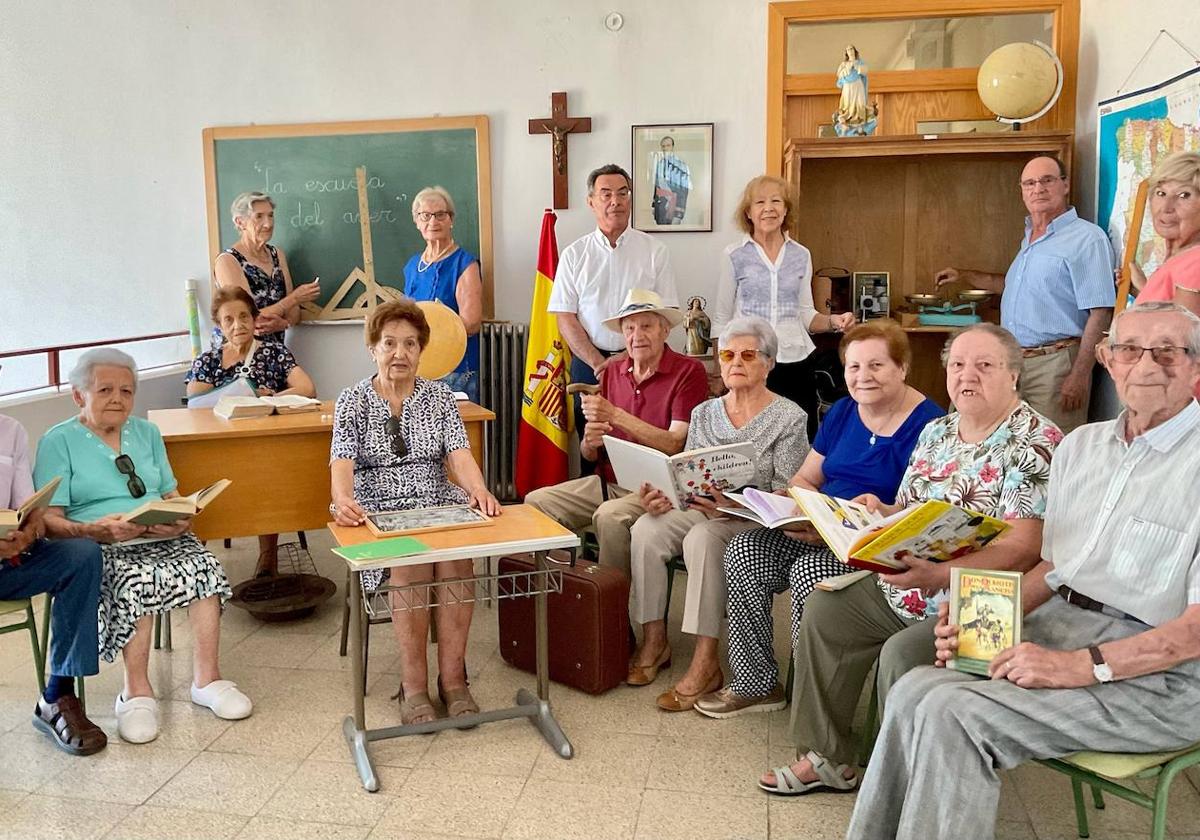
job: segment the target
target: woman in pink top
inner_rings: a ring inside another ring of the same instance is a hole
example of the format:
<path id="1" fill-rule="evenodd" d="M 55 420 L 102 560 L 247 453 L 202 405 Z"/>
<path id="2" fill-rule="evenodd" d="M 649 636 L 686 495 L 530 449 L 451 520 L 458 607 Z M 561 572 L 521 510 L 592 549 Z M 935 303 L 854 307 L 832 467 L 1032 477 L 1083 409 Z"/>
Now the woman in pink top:
<path id="1" fill-rule="evenodd" d="M 1166 242 L 1167 258 L 1151 276 L 1137 296 L 1136 302 L 1159 301 L 1175 301 L 1200 316 L 1200 199 L 1200 152 L 1178 152 L 1167 157 L 1157 165 L 1151 175 L 1150 209 L 1155 230 Z M 1200 385 L 1195 394 L 1200 399 Z"/>

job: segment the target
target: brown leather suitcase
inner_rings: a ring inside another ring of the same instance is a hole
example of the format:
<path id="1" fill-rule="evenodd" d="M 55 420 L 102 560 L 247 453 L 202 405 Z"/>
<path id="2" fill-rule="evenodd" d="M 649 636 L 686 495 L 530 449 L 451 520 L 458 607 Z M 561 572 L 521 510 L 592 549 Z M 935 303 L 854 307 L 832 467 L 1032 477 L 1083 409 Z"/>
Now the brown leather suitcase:
<path id="1" fill-rule="evenodd" d="M 621 684 L 627 676 L 629 652 L 629 578 L 623 571 L 578 559 L 573 567 L 563 565 L 563 592 L 547 595 L 549 675 L 552 680 L 591 694 L 599 694 Z M 535 599 L 529 596 L 498 601 L 500 651 L 504 660 L 512 666 L 531 673 L 536 672 L 535 623 Z M 503 557 L 498 562 L 498 573 L 529 571 L 534 568 L 533 554 Z M 554 552 L 555 559 L 565 559 L 559 552 Z"/>

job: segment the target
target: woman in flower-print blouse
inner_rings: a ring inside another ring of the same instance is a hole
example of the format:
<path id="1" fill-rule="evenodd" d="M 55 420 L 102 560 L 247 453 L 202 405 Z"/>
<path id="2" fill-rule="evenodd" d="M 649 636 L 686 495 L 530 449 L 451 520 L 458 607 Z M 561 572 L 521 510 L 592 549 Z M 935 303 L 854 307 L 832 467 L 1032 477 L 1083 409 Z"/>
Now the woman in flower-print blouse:
<path id="1" fill-rule="evenodd" d="M 1017 386 L 1022 360 L 1020 345 L 1004 328 L 983 322 L 952 336 L 944 355 L 948 392 L 957 412 L 930 421 L 921 434 L 899 488 L 895 505 L 887 505 L 868 495 L 857 499 L 886 514 L 931 499 L 940 499 L 1007 521 L 1011 528 L 980 551 L 942 564 L 912 556 L 909 569 L 899 574 L 867 578 L 836 592 L 815 591 L 807 602 L 797 644 L 791 727 L 798 750 L 796 762 L 765 773 L 759 786 L 773 794 L 794 795 L 820 790 L 852 790 L 858 782 L 851 768 L 856 748 L 850 730 L 857 702 L 871 667 L 878 660 L 876 684 L 881 709 L 891 685 L 913 667 L 934 662 L 934 628 L 939 604 L 947 598 L 951 566 L 1026 571 L 1038 562 L 1052 455 L 1063 432 L 1018 397 Z"/>

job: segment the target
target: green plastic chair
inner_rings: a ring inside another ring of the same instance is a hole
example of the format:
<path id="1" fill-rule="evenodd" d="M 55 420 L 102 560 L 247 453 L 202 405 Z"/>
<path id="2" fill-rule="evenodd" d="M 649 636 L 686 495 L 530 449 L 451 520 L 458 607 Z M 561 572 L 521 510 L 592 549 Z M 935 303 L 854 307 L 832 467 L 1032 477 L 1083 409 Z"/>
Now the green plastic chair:
<path id="1" fill-rule="evenodd" d="M 1093 752 L 1080 752 L 1058 759 L 1038 759 L 1037 763 L 1070 777 L 1076 812 L 1078 837 L 1089 838 L 1087 811 L 1082 789 L 1084 783 L 1091 787 L 1094 806 L 1099 810 L 1105 807 L 1101 791 L 1105 791 L 1151 811 L 1153 816 L 1151 835 L 1152 840 L 1163 840 L 1166 834 L 1169 790 L 1176 777 L 1188 767 L 1200 765 L 1200 742 L 1183 750 L 1162 753 L 1136 754 Z M 1126 779 L 1157 779 L 1153 793 L 1148 795 L 1138 790 L 1128 788 L 1116 781 Z"/>
<path id="2" fill-rule="evenodd" d="M 25 598 L 16 600 L 0 600 L 0 619 L 19 614 L 24 612 L 24 618 L 16 623 L 6 623 L 0 626 L 0 635 L 27 630 L 29 635 L 40 692 L 45 690 L 44 664 L 45 655 L 39 640 L 35 616 L 31 599 Z"/>
<path id="3" fill-rule="evenodd" d="M 46 601 L 43 616 L 41 639 L 41 656 L 37 663 L 39 684 L 43 691 L 45 686 L 45 670 L 49 655 L 52 595 L 46 592 Z M 84 676 L 76 677 L 76 695 L 80 702 L 81 709 L 86 713 L 87 708 Z"/>

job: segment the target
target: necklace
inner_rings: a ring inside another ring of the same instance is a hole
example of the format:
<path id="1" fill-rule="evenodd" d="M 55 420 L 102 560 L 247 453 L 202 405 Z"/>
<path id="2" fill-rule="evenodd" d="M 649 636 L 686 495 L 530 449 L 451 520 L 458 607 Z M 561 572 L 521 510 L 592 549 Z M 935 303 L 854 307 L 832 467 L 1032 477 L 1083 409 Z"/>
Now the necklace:
<path id="1" fill-rule="evenodd" d="M 893 409 L 884 417 L 883 422 L 878 424 L 881 428 L 887 428 L 893 418 L 904 406 L 906 400 L 902 399 L 898 408 Z M 875 446 L 877 442 L 877 433 L 872 430 L 869 439 L 870 446 Z"/>
<path id="2" fill-rule="evenodd" d="M 434 254 L 432 259 L 428 260 L 425 259 L 425 252 L 424 250 L 418 260 L 418 264 L 417 269 L 418 273 L 423 273 L 451 253 L 456 247 L 452 240 L 443 250 Z"/>

